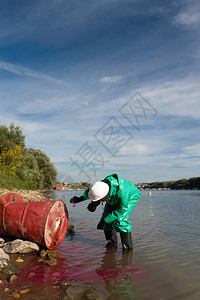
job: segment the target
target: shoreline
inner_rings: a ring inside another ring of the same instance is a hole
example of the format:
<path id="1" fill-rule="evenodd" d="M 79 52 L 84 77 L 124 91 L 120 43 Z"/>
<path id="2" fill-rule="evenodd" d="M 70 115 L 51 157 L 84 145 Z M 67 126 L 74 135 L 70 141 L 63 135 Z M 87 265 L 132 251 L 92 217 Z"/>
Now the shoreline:
<path id="1" fill-rule="evenodd" d="M 12 193 L 18 194 L 24 198 L 25 202 L 38 201 L 47 201 L 51 200 L 49 196 L 45 194 L 50 190 L 18 190 L 19 189 L 8 190 L 4 188 L 0 188 L 0 197 L 5 194 Z"/>
<path id="2" fill-rule="evenodd" d="M 39 246 L 39 251 L 26 252 L 22 252 L 6 253 L 9 257 L 10 263 L 19 271 L 4 271 L 5 266 L 1 265 L 0 272 L 0 299 L 17 298 L 21 298 L 25 294 L 29 295 L 35 299 L 39 298 L 44 299 L 43 291 L 43 287 L 39 284 L 27 276 L 26 279 L 26 274 L 30 265 L 35 266 L 40 264 L 41 268 L 50 268 L 54 269 L 60 262 L 55 259 L 54 256 L 59 255 L 59 251 L 56 250 L 58 249 L 50 250 L 44 246 L 32 241 L 32 242 Z M 13 194 L 17 194 L 23 197 L 24 201 L 27 202 L 47 201 L 51 200 L 51 193 L 49 193 L 49 190 L 21 190 L 15 189 L 9 190 L 4 188 L 0 188 L 0 196 L 12 193 Z M 59 295 L 65 295 L 66 287 L 61 285 L 60 286 L 57 282 L 51 286 L 46 283 L 46 289 L 45 294 L 48 298 L 53 295 L 53 299 L 64 299 L 56 296 Z M 18 239 L 23 240 L 23 238 L 19 238 L 14 236 L 0 234 L 0 238 L 5 242 L 0 245 L 1 253 L 3 252 L 3 246 L 8 242 L 13 241 Z M 45 259 L 41 254 L 45 249 L 46 254 Z M 54 263 L 51 266 L 50 262 Z M 40 271 L 37 275 L 40 276 Z M 42 257 L 43 260 L 39 261 Z M 50 263 L 46 263 L 46 261 Z"/>

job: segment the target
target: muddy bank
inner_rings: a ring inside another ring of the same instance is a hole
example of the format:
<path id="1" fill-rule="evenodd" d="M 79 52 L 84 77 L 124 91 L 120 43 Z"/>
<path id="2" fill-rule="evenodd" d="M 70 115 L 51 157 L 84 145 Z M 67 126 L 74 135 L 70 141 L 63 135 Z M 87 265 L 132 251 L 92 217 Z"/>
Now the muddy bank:
<path id="1" fill-rule="evenodd" d="M 55 271 L 54 269 L 58 268 L 57 272 L 59 275 L 59 270 L 63 263 L 63 260 L 58 250 L 47 250 L 47 248 L 38 244 L 38 250 L 30 253 L 21 253 L 21 250 L 16 253 L 10 251 L 6 252 L 6 246 L 13 241 L 17 241 L 15 237 L 0 235 L 1 244 L 0 245 L 1 256 L 0 275 L 0 299 L 13 299 L 17 298 L 24 299 L 45 299 L 64 299 L 69 297 L 66 294 L 66 289 L 70 288 L 73 283 L 62 283 L 62 277 L 52 282 L 52 275 Z M 0 196 L 11 193 L 19 194 L 26 202 L 39 201 L 46 201 L 51 200 L 51 193 L 47 191 L 36 191 L 14 190 L 9 190 L 0 188 Z M 48 274 L 48 278 L 44 281 L 45 274 Z M 25 250 L 27 251 L 28 246 L 25 246 Z"/>
<path id="2" fill-rule="evenodd" d="M 19 270 L 11 273 L 12 274 L 5 274 L 0 272 L 0 300 L 9 299 L 13 299 L 17 298 L 24 299 L 41 299 L 64 299 L 66 292 L 66 286 L 62 286 L 59 281 L 58 283 L 52 285 L 52 283 L 48 284 L 48 278 L 45 286 L 40 283 L 40 278 L 44 267 L 49 268 L 49 272 L 51 275 L 51 266 L 47 264 L 48 258 L 45 260 L 41 250 L 39 251 L 25 254 L 19 253 L 13 254 L 9 254 L 11 262 Z M 56 251 L 51 251 L 51 261 L 53 261 L 52 266 L 57 264 L 57 260 L 55 263 L 56 256 L 60 254 Z M 40 259 L 43 258 L 43 260 Z"/>
<path id="3" fill-rule="evenodd" d="M 9 193 L 15 193 L 21 195 L 24 199 L 24 200 L 28 202 L 35 201 L 46 201 L 50 200 L 50 195 L 49 191 L 34 191 L 28 190 L 30 191 L 22 190 L 13 189 L 15 190 L 9 190 L 2 188 L 0 188 L 0 196 Z"/>
<path id="4" fill-rule="evenodd" d="M 7 274 L 0 272 L 0 299 L 3 300 L 19 298 L 21 299 L 38 300 L 52 300 L 65 300 L 69 299 L 76 300 L 80 299 L 89 300 L 103 300 L 105 298 L 98 289 L 90 284 L 71 279 L 67 279 L 67 272 L 64 276 L 63 270 L 69 269 L 64 260 L 63 254 L 58 250 L 48 250 L 41 247 L 39 251 L 28 253 L 17 253 L 9 254 L 11 263 L 14 265 L 16 270 L 10 269 L 11 271 Z"/>

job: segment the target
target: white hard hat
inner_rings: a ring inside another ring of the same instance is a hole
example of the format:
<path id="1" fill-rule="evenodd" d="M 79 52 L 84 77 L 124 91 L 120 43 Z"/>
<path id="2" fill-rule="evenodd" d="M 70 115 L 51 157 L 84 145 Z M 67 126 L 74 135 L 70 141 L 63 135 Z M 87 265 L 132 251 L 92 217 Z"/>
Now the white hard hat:
<path id="1" fill-rule="evenodd" d="M 100 181 L 98 181 L 94 183 L 91 187 L 88 194 L 90 200 L 94 202 L 95 201 L 97 201 L 101 199 L 107 195 L 109 191 L 109 185 L 107 183 Z"/>

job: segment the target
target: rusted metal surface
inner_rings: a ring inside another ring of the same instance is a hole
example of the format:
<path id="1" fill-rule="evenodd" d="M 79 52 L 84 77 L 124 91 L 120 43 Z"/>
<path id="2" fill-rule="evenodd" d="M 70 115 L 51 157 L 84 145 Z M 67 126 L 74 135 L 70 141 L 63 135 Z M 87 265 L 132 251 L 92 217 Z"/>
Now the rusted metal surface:
<path id="1" fill-rule="evenodd" d="M 27 203 L 23 202 L 19 202 L 15 203 L 8 203 L 4 205 L 3 212 L 2 224 L 6 235 L 9 235 L 14 236 L 19 238 L 23 237 L 21 233 L 21 224 L 23 217 L 24 209 Z"/>
<path id="2" fill-rule="evenodd" d="M 61 243 L 65 236 L 67 231 L 68 223 L 68 214 L 66 206 L 63 201 L 59 200 L 51 201 L 29 202 L 24 202 L 23 200 L 17 199 L 16 202 L 12 202 L 12 196 L 2 198 L 2 195 L 0 198 L 0 234 L 13 236 L 29 240 L 45 246 L 50 249 L 54 249 Z"/>
<path id="3" fill-rule="evenodd" d="M 67 211 L 66 207 L 62 201 L 56 201 L 52 207 L 51 208 L 47 216 L 45 224 L 44 232 L 45 242 L 46 246 L 50 249 L 52 249 L 56 247 L 60 244 L 66 234 L 68 225 L 68 217 L 66 220 Z M 65 232 L 64 236 L 63 237 L 63 232 Z"/>
<path id="4" fill-rule="evenodd" d="M 0 198 L 2 204 L 21 202 L 25 202 L 22 196 L 18 194 L 14 193 L 9 193 L 7 194 L 1 195 Z"/>

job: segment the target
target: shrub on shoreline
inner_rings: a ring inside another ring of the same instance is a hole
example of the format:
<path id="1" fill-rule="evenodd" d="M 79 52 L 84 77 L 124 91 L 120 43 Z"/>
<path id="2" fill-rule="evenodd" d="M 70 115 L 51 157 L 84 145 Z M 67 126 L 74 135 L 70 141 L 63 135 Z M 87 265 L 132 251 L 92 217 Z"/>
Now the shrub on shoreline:
<path id="1" fill-rule="evenodd" d="M 54 186 L 56 181 L 57 171 L 50 159 L 45 153 L 38 149 L 28 148 L 25 147 L 25 137 L 21 127 L 17 126 L 12 122 L 10 126 L 0 125 L 0 186 L 7 189 L 11 189 L 15 188 L 20 189 L 30 189 L 34 190 L 39 189 L 49 189 Z"/>

